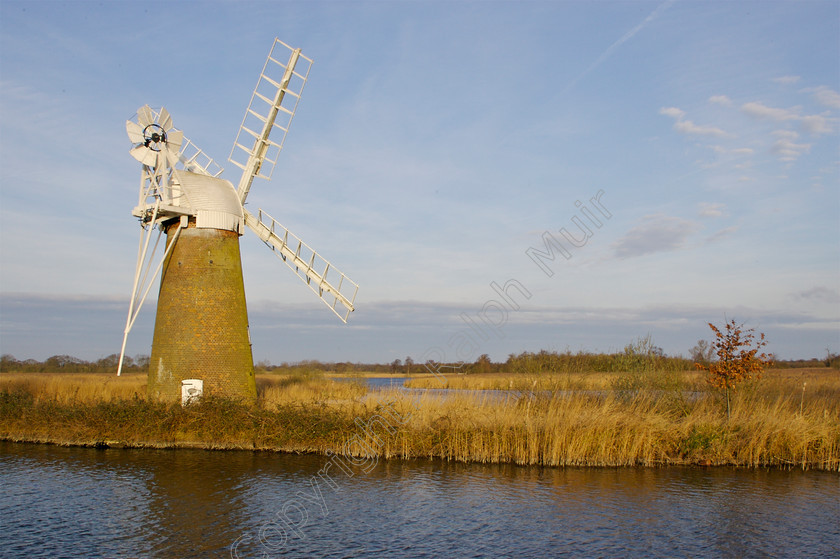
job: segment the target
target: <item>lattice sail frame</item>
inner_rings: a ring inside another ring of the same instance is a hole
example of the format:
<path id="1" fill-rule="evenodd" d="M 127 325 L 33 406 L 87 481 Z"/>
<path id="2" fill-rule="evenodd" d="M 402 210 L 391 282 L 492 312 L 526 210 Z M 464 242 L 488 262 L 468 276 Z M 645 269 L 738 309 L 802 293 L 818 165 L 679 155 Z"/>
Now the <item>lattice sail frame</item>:
<path id="1" fill-rule="evenodd" d="M 244 205 L 255 176 L 270 180 L 286 138 L 313 61 L 302 54 L 300 49 L 293 48 L 279 40 L 275 39 L 253 93 L 228 160 L 243 171 L 237 189 L 240 200 Z M 350 312 L 354 311 L 354 301 L 358 286 L 272 217 L 260 209 L 257 216 L 244 209 L 245 222 L 298 276 L 345 324 Z M 272 140 L 271 135 L 279 129 L 280 140 Z"/>
<path id="2" fill-rule="evenodd" d="M 245 223 L 291 270 L 316 294 L 323 303 L 345 323 L 354 308 L 354 302 L 358 289 L 358 285 L 289 230 L 261 209 L 256 216 L 245 209 Z"/>
<path id="3" fill-rule="evenodd" d="M 282 149 L 311 68 L 312 60 L 301 53 L 301 49 L 295 49 L 275 38 L 251 98 L 228 160 L 244 172 L 236 191 L 244 205 L 254 177 L 270 179 Z M 269 137 L 275 129 L 279 129 L 281 136 L 273 140 Z"/>

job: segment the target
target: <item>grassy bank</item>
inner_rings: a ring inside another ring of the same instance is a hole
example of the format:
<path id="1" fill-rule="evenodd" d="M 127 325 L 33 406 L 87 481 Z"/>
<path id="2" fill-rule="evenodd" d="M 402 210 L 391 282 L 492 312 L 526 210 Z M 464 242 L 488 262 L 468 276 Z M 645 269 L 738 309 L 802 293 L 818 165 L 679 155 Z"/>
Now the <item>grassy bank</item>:
<path id="1" fill-rule="evenodd" d="M 145 400 L 145 375 L 123 376 L 0 373 L 0 438 L 8 440 L 122 446 L 237 448 L 361 455 L 407 458 L 425 457 L 451 460 L 548 465 L 637 465 L 688 464 L 794 467 L 840 471 L 840 376 L 836 370 L 815 370 L 770 371 L 762 381 L 745 385 L 735 393 L 732 417 L 728 422 L 718 394 L 709 391 L 697 372 L 595 373 L 463 375 L 446 378 L 446 388 L 515 390 L 520 392 L 459 393 L 442 396 L 432 392 L 419 395 L 398 391 L 369 392 L 361 382 L 331 380 L 319 372 L 290 375 L 258 375 L 258 403 L 250 406 L 211 398 L 187 408 Z M 425 381 L 431 389 L 445 387 L 438 377 L 412 381 L 413 385 Z"/>

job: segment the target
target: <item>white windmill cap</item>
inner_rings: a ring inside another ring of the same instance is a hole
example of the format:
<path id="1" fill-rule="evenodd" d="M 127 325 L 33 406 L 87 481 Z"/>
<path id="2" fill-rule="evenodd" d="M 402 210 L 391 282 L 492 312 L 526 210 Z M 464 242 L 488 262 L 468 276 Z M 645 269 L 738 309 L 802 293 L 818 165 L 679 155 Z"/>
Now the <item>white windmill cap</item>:
<path id="1" fill-rule="evenodd" d="M 173 170 L 175 182 L 181 187 L 186 199 L 186 204 L 196 216 L 196 227 L 219 229 L 241 232 L 241 228 L 244 218 L 243 209 L 241 203 L 234 187 L 230 181 L 223 179 L 181 170 Z"/>

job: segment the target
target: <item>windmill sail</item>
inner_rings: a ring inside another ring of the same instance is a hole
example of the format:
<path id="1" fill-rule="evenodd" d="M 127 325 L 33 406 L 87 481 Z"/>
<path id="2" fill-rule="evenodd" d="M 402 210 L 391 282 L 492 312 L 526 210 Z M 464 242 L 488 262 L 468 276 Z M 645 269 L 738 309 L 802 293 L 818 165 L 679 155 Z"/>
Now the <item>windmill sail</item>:
<path id="1" fill-rule="evenodd" d="M 350 313 L 354 310 L 354 302 L 358 289 L 358 285 L 314 251 L 299 238 L 262 210 L 256 216 L 245 209 L 245 223 L 262 240 L 296 273 L 345 324 Z"/>
<path id="2" fill-rule="evenodd" d="M 229 161 L 244 171 L 236 190 L 243 205 L 254 178 L 258 176 L 266 179 L 270 178 L 282 148 L 311 67 L 312 60 L 301 54 L 301 50 L 290 47 L 276 38 L 274 43 L 261 73 L 230 155 Z M 273 140 L 269 138 L 275 128 L 279 129 L 280 137 Z M 287 55 L 289 60 L 282 60 Z"/>
<path id="3" fill-rule="evenodd" d="M 244 204 L 255 177 L 270 179 L 284 142 L 313 61 L 301 54 L 301 49 L 295 49 L 276 39 L 261 73 L 230 155 L 229 161 L 243 170 L 237 189 L 240 201 Z M 310 288 L 345 324 L 353 307 L 358 286 L 302 241 L 261 209 L 257 216 L 244 209 L 245 222 Z M 273 139 L 269 137 L 278 129 L 281 137 Z"/>

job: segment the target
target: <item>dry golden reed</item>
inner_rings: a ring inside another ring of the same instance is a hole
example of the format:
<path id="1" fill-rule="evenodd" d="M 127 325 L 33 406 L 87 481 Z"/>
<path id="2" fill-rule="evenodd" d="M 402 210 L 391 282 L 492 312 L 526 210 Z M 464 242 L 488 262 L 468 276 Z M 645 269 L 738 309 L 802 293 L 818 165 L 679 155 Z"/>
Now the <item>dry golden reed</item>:
<path id="1" fill-rule="evenodd" d="M 118 378 L 99 375 L 0 374 L 0 438 L 76 444 L 106 443 L 133 446 L 197 446 L 209 448 L 247 448 L 302 452 L 342 452 L 348 440 L 360 436 L 372 450 L 383 457 L 420 458 L 558 466 L 571 465 L 614 466 L 680 464 L 797 467 L 840 471 L 840 372 L 828 369 L 769 371 L 762 380 L 743 383 L 731 395 L 731 417 L 727 419 L 723 395 L 710 389 L 698 372 L 630 377 L 621 373 L 593 373 L 457 375 L 446 379 L 445 386 L 469 389 L 462 392 L 410 390 L 369 390 L 360 380 L 333 380 L 321 374 L 258 375 L 258 403 L 250 406 L 210 398 L 198 406 L 166 405 L 145 400 L 145 375 Z M 360 429 L 373 418 L 386 418 L 371 429 Z M 433 389 L 443 387 L 440 378 L 427 380 Z"/>
<path id="2" fill-rule="evenodd" d="M 35 402 L 50 401 L 63 404 L 123 400 L 133 398 L 145 398 L 147 377 L 146 373 L 128 373 L 118 377 L 114 374 L 100 373 L 1 373 L 0 377 L 0 391 L 23 391 L 31 395 Z"/>
<path id="3" fill-rule="evenodd" d="M 639 392 L 632 395 L 538 394 L 506 399 L 459 396 L 443 399 L 424 396 L 408 403 L 400 394 L 392 394 L 402 414 L 410 416 L 408 426 L 389 439 L 384 454 L 403 457 L 424 456 L 458 460 L 549 465 L 596 465 L 605 466 L 674 464 L 691 463 L 750 466 L 793 466 L 837 470 L 840 466 L 840 404 L 837 399 L 816 398 L 809 401 L 800 415 L 797 398 L 782 396 L 768 400 L 756 395 L 740 394 L 733 401 L 733 417 L 728 422 L 717 398 L 709 393 L 680 403 L 663 395 Z"/>

